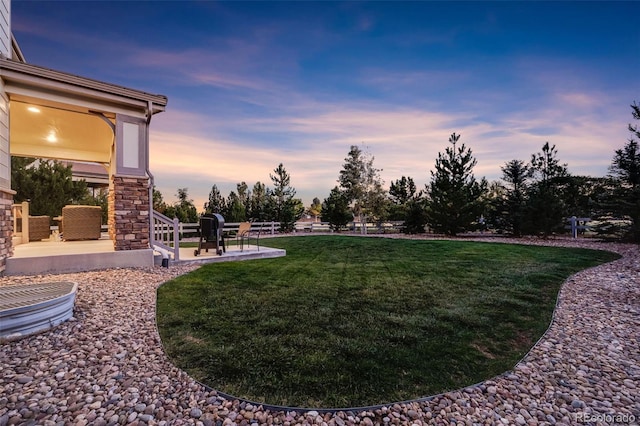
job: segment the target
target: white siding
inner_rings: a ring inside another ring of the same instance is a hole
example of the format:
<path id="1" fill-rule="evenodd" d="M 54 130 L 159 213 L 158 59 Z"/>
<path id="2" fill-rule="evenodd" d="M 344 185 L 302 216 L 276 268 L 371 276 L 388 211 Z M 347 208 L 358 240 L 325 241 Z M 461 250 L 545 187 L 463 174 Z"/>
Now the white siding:
<path id="1" fill-rule="evenodd" d="M 9 58 L 12 56 L 11 43 L 11 15 L 10 11 L 11 9 L 11 5 L 10 0 L 0 0 L 0 54 L 5 56 Z"/>

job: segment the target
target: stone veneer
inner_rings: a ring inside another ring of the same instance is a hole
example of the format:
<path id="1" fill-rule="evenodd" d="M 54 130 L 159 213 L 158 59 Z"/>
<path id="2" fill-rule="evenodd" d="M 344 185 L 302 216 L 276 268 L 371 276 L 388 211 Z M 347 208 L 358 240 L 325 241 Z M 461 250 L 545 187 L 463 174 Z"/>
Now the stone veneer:
<path id="1" fill-rule="evenodd" d="M 149 205 L 149 178 L 112 176 L 112 183 L 109 194 L 109 233 L 114 243 L 115 251 L 145 249 L 150 247 L 149 235 L 150 231 Z"/>
<path id="2" fill-rule="evenodd" d="M 0 274 L 3 274 L 5 270 L 7 257 L 11 257 L 13 253 L 12 237 L 13 233 L 13 221 L 12 214 L 13 194 L 2 190 L 0 190 Z"/>

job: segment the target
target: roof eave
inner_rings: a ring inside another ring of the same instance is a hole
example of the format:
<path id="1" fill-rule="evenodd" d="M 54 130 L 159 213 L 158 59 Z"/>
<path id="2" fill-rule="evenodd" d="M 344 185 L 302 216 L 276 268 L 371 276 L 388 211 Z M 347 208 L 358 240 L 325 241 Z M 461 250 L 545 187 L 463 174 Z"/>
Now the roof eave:
<path id="1" fill-rule="evenodd" d="M 150 102 L 153 106 L 153 113 L 164 112 L 168 100 L 166 96 L 153 94 L 71 74 L 12 60 L 0 55 L 0 77 L 6 80 L 31 85 L 38 80 L 46 86 L 53 85 L 64 86 L 66 91 L 85 94 L 90 90 L 94 95 L 107 97 L 113 100 L 114 96 L 122 99 L 125 103 L 138 105 L 146 107 Z"/>

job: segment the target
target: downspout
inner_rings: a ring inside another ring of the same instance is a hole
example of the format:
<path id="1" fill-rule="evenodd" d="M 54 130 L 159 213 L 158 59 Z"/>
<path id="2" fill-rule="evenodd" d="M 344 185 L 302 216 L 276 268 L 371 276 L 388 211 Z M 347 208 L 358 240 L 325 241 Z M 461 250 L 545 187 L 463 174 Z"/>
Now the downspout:
<path id="1" fill-rule="evenodd" d="M 149 161 L 150 156 L 149 141 L 149 132 L 151 119 L 153 114 L 152 103 L 151 101 L 147 101 L 147 113 L 145 135 L 146 142 L 145 147 L 145 170 L 149 178 L 149 239 L 151 248 L 160 252 L 162 256 L 162 267 L 168 267 L 169 263 L 169 252 L 159 247 L 156 247 L 154 238 L 153 207 L 153 198 L 154 176 L 150 170 Z M 174 261 L 179 260 L 179 249 L 174 251 Z M 177 249 L 179 246 L 179 242 L 174 241 L 174 245 Z"/>
<path id="2" fill-rule="evenodd" d="M 146 127 L 145 131 L 146 133 L 145 137 L 146 141 L 145 146 L 145 168 L 146 172 L 149 177 L 149 239 L 151 248 L 155 246 L 153 227 L 153 197 L 154 177 L 150 170 L 149 163 L 149 156 L 150 152 L 149 145 L 150 142 L 149 137 L 149 131 L 151 119 L 153 114 L 152 105 L 152 101 L 147 101 L 147 110 Z"/>

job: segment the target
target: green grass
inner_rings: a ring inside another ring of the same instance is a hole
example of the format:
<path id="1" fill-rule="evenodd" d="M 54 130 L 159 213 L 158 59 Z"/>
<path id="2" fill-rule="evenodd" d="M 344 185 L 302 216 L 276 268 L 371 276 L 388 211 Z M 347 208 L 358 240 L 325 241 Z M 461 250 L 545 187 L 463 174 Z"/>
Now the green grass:
<path id="1" fill-rule="evenodd" d="M 454 241 L 424 241 L 334 236 L 276 238 L 262 241 L 265 245 L 287 249 L 287 257 L 209 265 L 164 284 L 158 291 L 158 327 L 168 354 L 176 364 L 198 380 L 218 390 L 262 403 L 309 407 L 343 407 L 379 404 L 416 398 L 470 385 L 511 369 L 548 327 L 560 285 L 571 273 L 618 258 L 615 254 L 601 251 Z"/>

